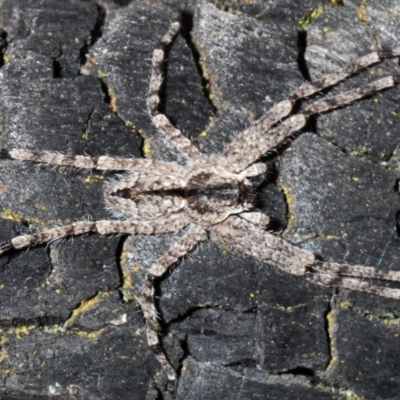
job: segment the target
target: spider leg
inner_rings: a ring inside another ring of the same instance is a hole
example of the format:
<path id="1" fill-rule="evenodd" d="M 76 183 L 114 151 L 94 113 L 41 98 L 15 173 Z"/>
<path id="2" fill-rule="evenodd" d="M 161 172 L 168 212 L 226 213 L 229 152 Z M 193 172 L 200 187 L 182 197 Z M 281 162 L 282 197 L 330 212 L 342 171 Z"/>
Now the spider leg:
<path id="1" fill-rule="evenodd" d="M 376 92 L 395 86 L 399 81 L 398 79 L 392 76 L 387 76 L 358 88 L 345 92 L 339 94 L 329 98 L 323 98 L 307 106 L 302 112 L 303 115 L 308 116 L 323 113 L 353 102 Z"/>
<path id="2" fill-rule="evenodd" d="M 315 260 L 315 256 L 311 252 L 299 248 L 278 237 L 271 234 L 259 228 L 252 223 L 235 216 L 231 216 L 223 222 L 210 228 L 221 237 L 229 241 L 242 252 L 283 270 L 291 274 L 299 276 L 305 275 L 306 269 L 314 264 Z"/>
<path id="3" fill-rule="evenodd" d="M 234 138 L 222 154 L 221 165 L 225 166 L 234 165 L 232 171 L 239 172 L 244 168 L 244 164 L 240 162 L 243 154 L 247 152 L 248 146 L 254 143 L 274 125 L 289 115 L 292 110 L 294 104 L 299 100 L 313 95 L 346 79 L 362 70 L 387 58 L 400 56 L 400 47 L 390 51 L 384 52 L 373 52 L 365 56 L 360 58 L 355 62 L 338 71 L 326 75 L 314 82 L 306 83 L 301 86 L 290 95 L 288 99 L 282 101 L 276 104 L 271 108 L 248 128 Z M 271 143 L 271 148 L 279 144 L 278 140 Z"/>
<path id="4" fill-rule="evenodd" d="M 2 149 L 0 155 L 3 157 L 28 161 L 32 161 L 42 163 L 88 169 L 109 170 L 124 170 L 153 169 L 159 171 L 160 173 L 164 172 L 182 174 L 185 172 L 184 168 L 175 163 L 148 159 L 136 158 L 122 158 L 105 156 L 95 157 L 78 155 L 73 157 L 68 156 L 60 153 L 43 151 L 34 151 L 26 149 L 19 149 L 15 148 L 9 151 Z"/>
<path id="5" fill-rule="evenodd" d="M 176 148 L 190 161 L 202 160 L 202 156 L 199 150 L 193 145 L 191 141 L 187 138 L 176 128 L 172 124 L 166 116 L 158 111 L 158 107 L 160 102 L 159 92 L 162 84 L 163 77 L 162 75 L 165 56 L 165 49 L 173 40 L 178 33 L 180 28 L 180 24 L 176 22 L 171 25 L 169 30 L 161 40 L 160 47 L 154 50 L 152 61 L 152 69 L 149 88 L 149 93 L 147 103 L 149 113 L 153 123 L 162 134 L 173 143 Z"/>
<path id="6" fill-rule="evenodd" d="M 400 289 L 392 288 L 378 285 L 368 281 L 373 280 L 392 282 L 400 282 L 400 271 L 392 271 L 386 272 L 378 271 L 374 268 L 355 265 L 341 264 L 330 262 L 318 262 L 312 252 L 294 246 L 282 239 L 260 229 L 252 223 L 232 215 L 224 222 L 211 228 L 221 237 L 229 240 L 237 248 L 244 253 L 259 259 L 268 264 L 273 265 L 293 275 L 304 276 L 310 281 L 319 285 L 330 287 L 334 286 L 347 289 L 370 293 L 389 298 L 400 299 Z"/>
<path id="7" fill-rule="evenodd" d="M 255 211 L 251 212 L 243 212 L 239 214 L 239 217 L 245 220 L 262 229 L 266 229 L 270 221 L 270 219 L 267 215 L 262 212 L 258 211 Z"/>
<path id="8" fill-rule="evenodd" d="M 384 272 L 380 271 L 375 268 L 356 265 L 341 264 L 330 262 L 320 262 L 313 266 L 309 273 L 306 274 L 307 279 L 320 285 L 332 287 L 331 286 L 370 293 L 389 298 L 400 299 L 400 289 L 391 288 L 377 285 L 367 280 L 374 280 L 390 282 L 400 282 L 400 271 L 394 271 Z"/>
<path id="9" fill-rule="evenodd" d="M 240 173 L 240 174 L 243 178 L 254 179 L 260 180 L 260 182 L 264 179 L 267 173 L 267 166 L 263 163 L 256 163 L 251 165 Z"/>
<path id="10" fill-rule="evenodd" d="M 87 221 L 82 221 L 58 227 L 48 229 L 37 233 L 18 236 L 5 243 L 0 244 L 0 254 L 11 249 L 18 249 L 56 240 L 66 237 L 80 235 L 91 232 L 95 232 L 104 235 L 117 233 L 122 234 L 153 234 L 170 232 L 181 229 L 189 224 L 185 218 L 162 218 L 154 221 L 127 221 L 111 220 Z"/>
<path id="11" fill-rule="evenodd" d="M 154 280 L 160 277 L 176 262 L 190 251 L 203 238 L 205 231 L 203 227 L 196 225 L 190 225 L 188 232 L 183 236 L 164 254 L 151 266 L 147 273 L 142 290 L 142 294 L 141 305 L 146 322 L 147 332 L 147 339 L 149 346 L 153 349 L 157 359 L 162 367 L 167 372 L 169 381 L 176 382 L 176 372 L 168 360 L 161 347 L 157 331 L 158 322 L 157 321 L 157 310 L 154 301 Z"/>
<path id="12" fill-rule="evenodd" d="M 219 161 L 231 171 L 239 173 L 244 170 L 247 166 L 253 163 L 264 154 L 299 130 L 304 127 L 309 117 L 313 115 L 329 111 L 360 99 L 376 92 L 395 86 L 398 82 L 392 75 L 372 82 L 363 87 L 347 91 L 328 98 L 323 98 L 311 104 L 300 114 L 294 115 L 288 118 L 278 126 L 269 130 L 266 134 L 261 136 L 252 142 L 245 140 L 242 144 L 230 149 L 230 153 L 224 153 L 225 159 Z"/>

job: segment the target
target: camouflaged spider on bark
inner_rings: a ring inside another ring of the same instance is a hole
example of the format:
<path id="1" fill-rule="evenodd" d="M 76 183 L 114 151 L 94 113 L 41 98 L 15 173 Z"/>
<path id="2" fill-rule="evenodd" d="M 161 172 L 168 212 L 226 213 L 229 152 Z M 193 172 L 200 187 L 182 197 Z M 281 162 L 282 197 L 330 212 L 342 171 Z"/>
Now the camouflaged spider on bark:
<path id="1" fill-rule="evenodd" d="M 244 253 L 257 258 L 290 274 L 300 276 L 319 285 L 340 287 L 400 299 L 400 290 L 377 285 L 377 281 L 400 281 L 400 272 L 380 272 L 371 267 L 318 261 L 312 252 L 297 247 L 265 230 L 269 217 L 254 208 L 253 201 L 257 185 L 265 178 L 266 165 L 258 161 L 260 157 L 302 128 L 310 116 L 338 108 L 378 91 L 392 87 L 398 82 L 392 75 L 329 98 L 322 98 L 306 107 L 300 114 L 291 115 L 293 107 L 297 101 L 313 95 L 388 57 L 400 56 L 400 48 L 385 53 L 373 52 L 339 71 L 327 75 L 315 82 L 302 85 L 287 99 L 276 104 L 243 132 L 236 136 L 220 155 L 206 158 L 199 151 L 158 109 L 165 49 L 179 32 L 179 24 L 175 22 L 163 38 L 159 47 L 154 50 L 148 100 L 148 108 L 151 118 L 159 133 L 169 139 L 186 160 L 186 165 L 148 159 L 79 156 L 71 157 L 56 153 L 19 149 L 12 149 L 3 153 L 14 159 L 25 160 L 56 165 L 90 169 L 128 171 L 123 177 L 110 183 L 104 193 L 106 205 L 122 220 L 82 221 L 32 234 L 15 237 L 10 242 L 1 244 L 0 253 L 13 249 L 19 249 L 73 235 L 95 232 L 104 235 L 116 233 L 152 235 L 186 229 L 185 233 L 148 269 L 142 291 L 141 305 L 146 323 L 148 344 L 153 349 L 158 360 L 172 382 L 176 383 L 177 375 L 161 348 L 157 330 L 157 312 L 154 301 L 154 280 L 162 276 L 167 270 L 192 249 L 211 232 L 228 241 Z"/>

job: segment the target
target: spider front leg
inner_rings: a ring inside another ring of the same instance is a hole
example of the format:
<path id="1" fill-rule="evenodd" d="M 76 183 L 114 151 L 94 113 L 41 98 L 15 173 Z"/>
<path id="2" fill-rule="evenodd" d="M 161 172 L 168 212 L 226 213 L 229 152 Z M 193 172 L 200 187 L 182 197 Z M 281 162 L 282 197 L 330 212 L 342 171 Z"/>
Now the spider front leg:
<path id="1" fill-rule="evenodd" d="M 203 239 L 205 232 L 203 227 L 196 225 L 190 225 L 187 233 L 183 236 L 164 254 L 148 270 L 142 290 L 142 294 L 141 305 L 146 323 L 147 339 L 149 345 L 153 350 L 157 359 L 162 367 L 166 372 L 169 379 L 175 387 L 176 380 L 176 373 L 166 356 L 161 347 L 157 331 L 158 322 L 157 321 L 157 310 L 154 301 L 154 281 L 161 276 L 182 257 L 195 247 L 197 243 Z"/>
<path id="2" fill-rule="evenodd" d="M 265 135 L 271 128 L 274 125 L 289 115 L 295 103 L 299 100 L 306 98 L 327 88 L 335 85 L 339 82 L 344 80 L 364 69 L 387 58 L 400 56 L 400 47 L 387 52 L 373 52 L 359 59 L 355 62 L 336 72 L 329 74 L 314 82 L 307 83 L 301 86 L 285 100 L 278 103 L 266 112 L 260 119 L 256 121 L 247 129 L 235 137 L 232 141 L 226 148 L 222 155 L 220 163 L 232 171 L 238 173 L 258 159 L 262 154 L 250 158 L 250 162 L 242 156 L 249 153 L 249 147 L 261 140 L 264 140 Z M 269 135 L 270 139 L 267 148 L 269 150 L 279 144 L 282 139 Z M 372 90 L 369 94 L 384 88 Z"/>
<path id="3" fill-rule="evenodd" d="M 134 233 L 149 234 L 166 233 L 184 228 L 189 222 L 183 218 L 162 218 L 154 221 L 121 221 L 117 220 L 83 221 L 77 222 L 67 225 L 48 229 L 38 233 L 23 235 L 15 237 L 8 242 L 0 244 L 0 254 L 12 249 L 19 249 L 53 241 L 70 236 L 75 236 L 93 232 L 104 235 L 113 234 L 136 234 Z"/>
<path id="4" fill-rule="evenodd" d="M 230 170 L 238 173 L 242 171 L 249 165 L 253 163 L 264 154 L 283 141 L 304 127 L 309 117 L 341 107 L 374 93 L 394 86 L 399 82 L 394 76 L 389 76 L 372 82 L 360 88 L 350 90 L 328 98 L 323 98 L 311 104 L 300 114 L 294 115 L 288 118 L 278 126 L 270 130 L 252 143 L 243 142 L 241 149 L 237 146 L 234 152 L 224 153 L 225 159 L 219 161 Z M 240 158 L 236 157 L 240 152 Z"/>
<path id="5" fill-rule="evenodd" d="M 39 151 L 35 151 L 27 149 L 21 149 L 15 148 L 9 151 L 2 149 L 0 155 L 4 158 L 8 158 L 26 161 L 31 161 L 46 164 L 72 167 L 86 169 L 92 169 L 113 171 L 146 170 L 152 169 L 161 172 L 175 173 L 181 175 L 185 172 L 184 168 L 173 162 L 167 162 L 156 160 L 137 158 L 125 158 L 105 156 L 96 157 L 79 155 L 71 157 L 57 152 Z"/>
<path id="6" fill-rule="evenodd" d="M 172 124 L 166 116 L 158 111 L 158 108 L 160 101 L 159 93 L 162 85 L 163 78 L 162 74 L 166 48 L 170 45 L 179 32 L 180 28 L 180 24 L 176 22 L 171 25 L 169 30 L 164 36 L 161 41 L 159 48 L 155 49 L 153 53 L 152 64 L 152 71 L 150 80 L 149 91 L 147 102 L 148 110 L 153 123 L 159 131 L 161 133 L 190 161 L 202 160 L 202 156 L 199 150 L 193 145 L 191 141 L 187 138 L 176 128 Z"/>

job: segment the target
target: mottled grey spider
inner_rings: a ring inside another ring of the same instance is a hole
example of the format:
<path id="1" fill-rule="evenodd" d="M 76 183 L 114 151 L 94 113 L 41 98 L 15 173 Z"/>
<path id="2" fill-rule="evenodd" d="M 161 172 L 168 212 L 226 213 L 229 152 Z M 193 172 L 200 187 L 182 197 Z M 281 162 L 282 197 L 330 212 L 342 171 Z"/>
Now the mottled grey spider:
<path id="1" fill-rule="evenodd" d="M 165 49 L 179 32 L 180 24 L 175 21 L 161 41 L 160 47 L 154 50 L 148 100 L 148 110 L 152 120 L 159 132 L 172 142 L 186 160 L 186 165 L 148 159 L 79 156 L 71 157 L 57 153 L 12 148 L 7 154 L 13 159 L 26 160 L 49 164 L 89 169 L 129 171 L 126 175 L 116 181 L 110 183 L 105 192 L 105 203 L 124 220 L 82 221 L 32 234 L 15 237 L 9 242 L 0 245 L 0 254 L 10 249 L 19 249 L 73 235 L 95 232 L 104 235 L 116 233 L 123 234 L 154 234 L 170 232 L 186 228 L 185 234 L 149 268 L 143 287 L 141 305 L 146 323 L 148 343 L 171 381 L 176 382 L 176 373 L 161 348 L 157 330 L 157 312 L 154 302 L 154 280 L 160 277 L 175 263 L 192 249 L 211 231 L 228 240 L 241 251 L 279 268 L 288 273 L 301 276 L 319 285 L 334 286 L 366 292 L 400 300 L 400 290 L 377 285 L 367 280 L 400 281 L 400 272 L 380 272 L 370 267 L 319 261 L 312 252 L 297 247 L 265 230 L 269 220 L 266 215 L 254 209 L 253 202 L 255 188 L 265 177 L 266 165 L 258 161 L 260 157 L 302 128 L 310 116 L 328 111 L 345 105 L 378 91 L 395 86 L 397 80 L 391 75 L 356 89 L 314 102 L 297 115 L 290 115 L 295 103 L 343 80 L 363 69 L 386 58 L 400 55 L 400 48 L 385 53 L 373 52 L 339 71 L 327 75 L 315 82 L 302 85 L 287 99 L 276 104 L 243 132 L 236 136 L 219 156 L 204 157 L 200 152 L 158 109 Z"/>

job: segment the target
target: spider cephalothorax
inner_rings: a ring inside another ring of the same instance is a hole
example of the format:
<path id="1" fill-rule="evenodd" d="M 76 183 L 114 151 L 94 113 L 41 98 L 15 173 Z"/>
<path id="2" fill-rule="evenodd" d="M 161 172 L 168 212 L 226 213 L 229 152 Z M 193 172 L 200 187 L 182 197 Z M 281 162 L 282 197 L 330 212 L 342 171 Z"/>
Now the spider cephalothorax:
<path id="1" fill-rule="evenodd" d="M 230 173 L 221 167 L 203 165 L 198 167 L 193 168 L 188 175 L 184 191 L 184 195 L 187 201 L 188 207 L 187 214 L 192 221 L 204 226 L 215 224 L 224 220 L 233 214 L 238 214 L 246 210 L 250 210 L 252 206 L 253 190 L 252 184 L 246 179 L 239 175 Z"/>

